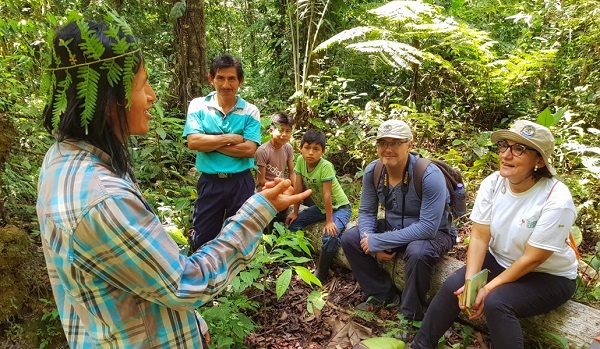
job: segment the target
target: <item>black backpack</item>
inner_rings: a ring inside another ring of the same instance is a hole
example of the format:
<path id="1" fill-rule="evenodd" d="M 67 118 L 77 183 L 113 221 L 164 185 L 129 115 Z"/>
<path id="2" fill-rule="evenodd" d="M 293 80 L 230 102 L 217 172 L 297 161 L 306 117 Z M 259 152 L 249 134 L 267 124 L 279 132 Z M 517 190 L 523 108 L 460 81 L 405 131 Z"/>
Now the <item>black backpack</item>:
<path id="1" fill-rule="evenodd" d="M 446 209 L 451 213 L 454 218 L 460 217 L 466 213 L 466 206 L 464 188 L 462 177 L 459 171 L 441 160 L 434 160 L 423 158 L 419 153 L 410 153 L 419 157 L 413 173 L 414 181 L 414 186 L 419 199 L 422 199 L 422 184 L 424 171 L 431 163 L 435 164 L 443 173 L 450 196 L 450 204 L 446 205 Z M 374 169 L 373 178 L 373 182 L 376 189 L 379 185 L 379 181 L 384 170 L 383 163 L 378 159 Z M 462 186 L 462 193 L 456 193 L 461 191 L 458 187 L 459 183 Z"/>

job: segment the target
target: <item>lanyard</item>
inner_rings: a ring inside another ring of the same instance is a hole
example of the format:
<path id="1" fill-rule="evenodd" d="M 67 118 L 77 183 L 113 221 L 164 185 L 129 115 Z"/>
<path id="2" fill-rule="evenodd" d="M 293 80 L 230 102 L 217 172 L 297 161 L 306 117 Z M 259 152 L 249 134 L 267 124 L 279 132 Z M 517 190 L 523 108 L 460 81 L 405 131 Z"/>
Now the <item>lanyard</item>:
<path id="1" fill-rule="evenodd" d="M 410 178 L 408 170 L 410 159 L 410 154 L 403 172 L 401 187 L 403 196 L 402 197 L 402 209 L 401 228 L 404 228 L 404 222 L 405 208 L 406 196 L 408 192 L 409 186 Z M 384 173 L 383 182 L 384 206 L 384 217 L 386 226 L 386 230 L 388 228 L 387 217 L 387 203 L 389 191 L 389 184 L 388 175 L 385 166 L 383 168 Z"/>

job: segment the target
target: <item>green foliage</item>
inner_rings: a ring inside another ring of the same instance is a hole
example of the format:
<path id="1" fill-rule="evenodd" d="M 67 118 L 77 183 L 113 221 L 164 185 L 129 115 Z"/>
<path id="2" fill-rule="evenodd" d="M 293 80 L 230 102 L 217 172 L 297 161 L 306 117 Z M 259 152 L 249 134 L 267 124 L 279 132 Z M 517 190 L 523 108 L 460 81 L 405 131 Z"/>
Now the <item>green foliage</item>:
<path id="1" fill-rule="evenodd" d="M 208 325 L 211 337 L 210 348 L 232 348 L 230 349 L 244 348 L 243 343 L 244 337 L 250 334 L 256 327 L 251 318 L 244 314 L 245 311 L 254 312 L 258 309 L 258 303 L 250 300 L 245 296 L 240 294 L 232 294 L 226 297 L 220 297 L 212 302 L 212 306 L 204 306 L 197 309 Z"/>
<path id="2" fill-rule="evenodd" d="M 39 349 L 44 349 L 55 341 L 59 337 L 63 335 L 63 333 L 60 321 L 58 310 L 56 308 L 44 314 L 41 319 L 45 326 L 38 329 L 37 335 L 40 340 Z M 50 301 L 43 298 L 39 300 L 46 305 L 50 305 L 55 307 L 54 301 Z"/>

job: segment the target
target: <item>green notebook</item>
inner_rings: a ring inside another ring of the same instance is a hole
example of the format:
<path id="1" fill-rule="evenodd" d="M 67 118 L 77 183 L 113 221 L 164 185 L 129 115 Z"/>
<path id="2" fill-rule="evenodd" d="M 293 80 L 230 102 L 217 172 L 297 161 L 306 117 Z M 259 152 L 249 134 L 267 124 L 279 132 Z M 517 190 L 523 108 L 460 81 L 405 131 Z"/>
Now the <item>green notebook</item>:
<path id="1" fill-rule="evenodd" d="M 489 273 L 489 269 L 484 269 L 469 278 L 465 282 L 463 293 L 461 299 L 461 304 L 469 308 L 475 303 L 476 297 L 478 292 L 482 287 L 486 285 Z"/>

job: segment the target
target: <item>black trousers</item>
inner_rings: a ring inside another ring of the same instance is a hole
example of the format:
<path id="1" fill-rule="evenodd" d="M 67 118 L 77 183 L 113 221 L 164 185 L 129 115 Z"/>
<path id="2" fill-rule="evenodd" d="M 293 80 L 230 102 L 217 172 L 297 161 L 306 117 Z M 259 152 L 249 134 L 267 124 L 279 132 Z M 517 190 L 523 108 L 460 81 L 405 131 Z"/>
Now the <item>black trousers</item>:
<path id="1" fill-rule="evenodd" d="M 562 277 L 540 272 L 530 272 L 514 282 L 504 284 L 491 291 L 484 301 L 484 311 L 493 347 L 499 349 L 517 349 L 524 348 L 522 330 L 518 319 L 546 313 L 558 307 L 571 298 L 576 289 L 576 281 Z M 464 285 L 465 268 L 464 266 L 449 276 L 433 299 L 411 348 L 428 349 L 436 348 L 439 339 L 452 324 L 460 312 L 457 298 L 453 292 Z M 482 267 L 490 270 L 489 281 L 505 270 L 488 251 Z"/>
<path id="2" fill-rule="evenodd" d="M 405 263 L 405 286 L 402 291 L 401 304 L 401 312 L 404 317 L 411 320 L 422 320 L 424 315 L 424 307 L 427 302 L 427 294 L 430 288 L 434 266 L 441 257 L 453 246 L 454 238 L 448 234 L 442 232 L 438 232 L 435 239 L 429 240 L 417 240 L 397 249 Z M 376 259 L 369 254 L 365 254 L 360 245 L 360 237 L 357 225 L 343 233 L 341 240 L 341 245 L 352 269 L 354 275 L 363 291 L 369 296 L 373 296 L 382 301 L 390 300 L 395 297 L 396 289 L 389 274 L 381 267 Z"/>
<path id="3" fill-rule="evenodd" d="M 249 197 L 253 195 L 255 186 L 254 180 L 251 171 L 247 170 L 234 175 L 229 178 L 219 178 L 214 175 L 208 175 L 202 174 L 197 185 L 197 197 L 193 212 L 193 230 L 191 238 L 191 251 L 195 251 L 205 243 L 213 239 L 219 234 L 226 219 L 236 214 L 239 209 Z"/>

